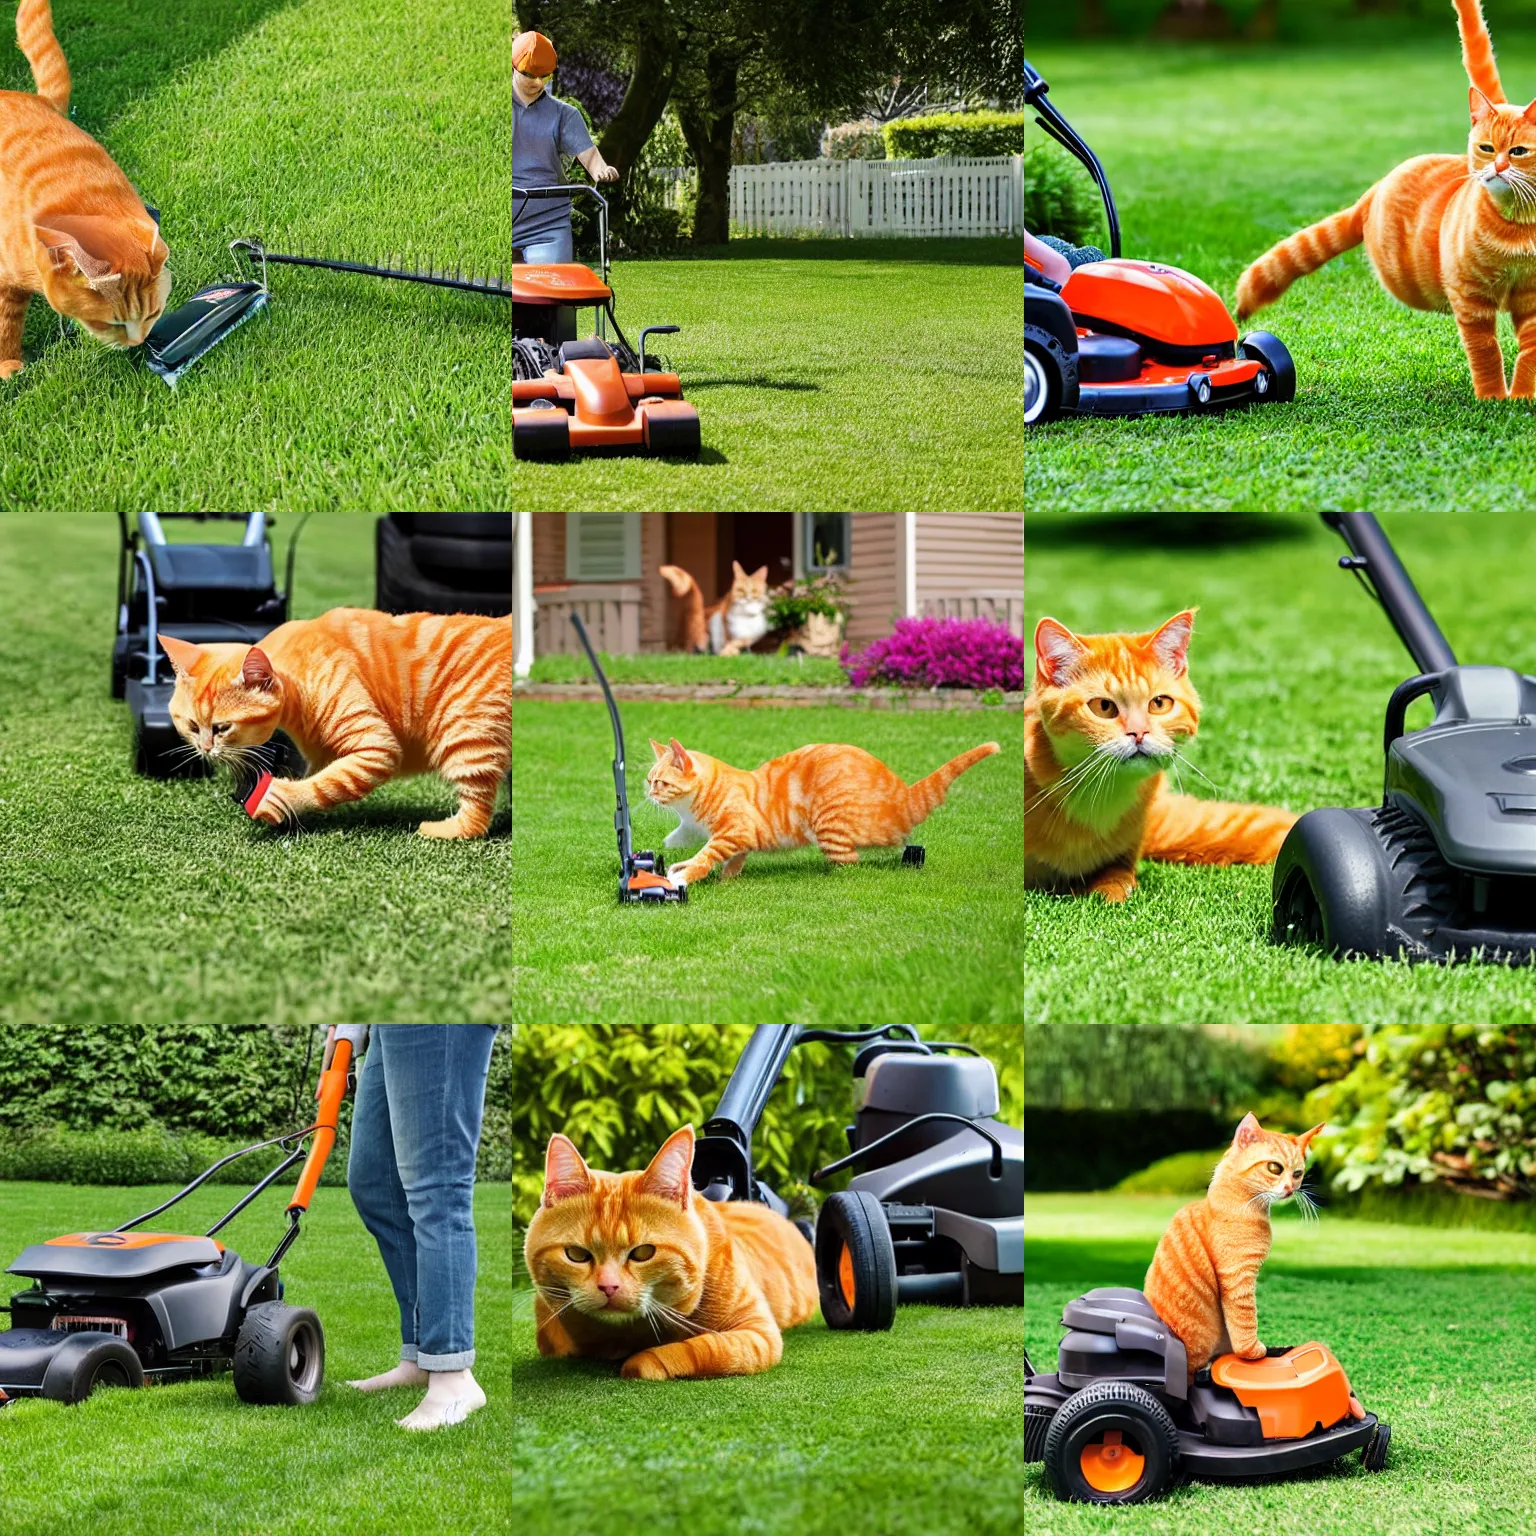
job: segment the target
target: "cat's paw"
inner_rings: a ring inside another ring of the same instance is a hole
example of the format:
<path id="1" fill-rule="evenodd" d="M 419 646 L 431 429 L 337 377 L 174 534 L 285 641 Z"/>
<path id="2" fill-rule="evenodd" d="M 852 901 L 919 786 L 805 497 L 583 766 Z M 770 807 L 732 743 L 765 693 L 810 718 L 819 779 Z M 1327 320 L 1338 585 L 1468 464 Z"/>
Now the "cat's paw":
<path id="1" fill-rule="evenodd" d="M 669 1379 L 670 1373 L 655 1350 L 644 1350 L 625 1360 L 621 1369 L 621 1378 L 657 1381 Z"/>
<path id="2" fill-rule="evenodd" d="M 0 362 L 0 379 L 10 379 L 23 370 L 24 364 L 20 359 L 7 359 Z"/>
<path id="3" fill-rule="evenodd" d="M 1091 892 L 1110 904 L 1117 904 L 1126 901 L 1135 889 L 1136 881 L 1134 874 L 1118 873 L 1113 875 L 1103 875 L 1091 885 Z"/>
<path id="4" fill-rule="evenodd" d="M 1257 1340 L 1249 1349 L 1234 1350 L 1243 1360 L 1254 1361 L 1266 1358 L 1267 1348 L 1262 1341 Z"/>
<path id="5" fill-rule="evenodd" d="M 269 784 L 258 806 L 251 814 L 253 819 L 272 826 L 281 826 L 290 821 L 296 820 L 298 808 L 294 781 L 273 779 Z"/>
<path id="6" fill-rule="evenodd" d="M 687 863 L 670 867 L 667 871 L 667 877 L 672 883 L 675 888 L 688 884 L 695 876 L 695 871 L 687 864 Z"/>

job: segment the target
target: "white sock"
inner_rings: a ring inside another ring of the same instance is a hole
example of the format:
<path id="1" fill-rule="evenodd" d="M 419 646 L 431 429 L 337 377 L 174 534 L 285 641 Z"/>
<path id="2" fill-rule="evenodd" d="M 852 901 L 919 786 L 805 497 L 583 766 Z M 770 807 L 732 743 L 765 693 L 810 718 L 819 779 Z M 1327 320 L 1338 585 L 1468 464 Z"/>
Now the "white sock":
<path id="1" fill-rule="evenodd" d="M 411 1414 L 397 1421 L 400 1427 L 411 1430 L 431 1430 L 458 1424 L 486 1404 L 487 1398 L 469 1370 L 428 1372 L 428 1390 L 423 1400 Z"/>
<path id="2" fill-rule="evenodd" d="M 401 1360 L 399 1364 L 389 1371 L 366 1379 L 348 1381 L 350 1386 L 364 1392 L 373 1392 L 398 1387 L 420 1387 L 427 1384 L 430 1378 L 428 1373 L 420 1368 L 414 1360 Z"/>

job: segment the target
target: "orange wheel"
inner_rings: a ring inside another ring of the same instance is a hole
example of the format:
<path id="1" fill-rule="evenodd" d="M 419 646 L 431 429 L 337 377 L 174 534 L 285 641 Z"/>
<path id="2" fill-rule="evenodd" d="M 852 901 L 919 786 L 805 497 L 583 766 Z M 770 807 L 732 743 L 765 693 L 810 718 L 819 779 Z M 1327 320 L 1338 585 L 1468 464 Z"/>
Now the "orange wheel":
<path id="1" fill-rule="evenodd" d="M 1079 1462 L 1084 1480 L 1095 1491 L 1109 1493 L 1123 1492 L 1138 1483 L 1145 1472 L 1145 1458 L 1132 1447 L 1123 1443 L 1121 1430 L 1106 1430 L 1101 1441 L 1085 1445 L 1080 1454 Z"/>
<path id="2" fill-rule="evenodd" d="M 1093 1503 L 1137 1503 L 1165 1494 L 1180 1475 L 1179 1434 L 1170 1414 L 1156 1396 L 1136 1384 L 1110 1378 L 1073 1393 L 1058 1408 L 1045 1435 L 1042 1458 L 1055 1493 L 1062 1499 Z"/>
<path id="3" fill-rule="evenodd" d="M 839 1287 L 844 1301 L 850 1311 L 855 1307 L 856 1296 L 852 1256 L 849 1248 L 845 1242 L 841 1249 L 838 1267 Z"/>

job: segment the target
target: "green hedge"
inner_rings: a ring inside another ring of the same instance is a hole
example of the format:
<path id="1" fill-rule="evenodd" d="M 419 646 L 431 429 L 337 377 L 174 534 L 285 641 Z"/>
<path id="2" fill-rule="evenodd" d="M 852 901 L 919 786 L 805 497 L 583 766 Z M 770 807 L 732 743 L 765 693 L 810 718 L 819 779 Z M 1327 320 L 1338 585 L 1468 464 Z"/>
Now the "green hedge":
<path id="1" fill-rule="evenodd" d="M 936 114 L 899 120 L 885 124 L 883 130 L 887 159 L 922 159 L 940 156 L 975 157 L 1023 154 L 1025 146 L 1025 116 L 1024 112 L 989 112 Z"/>
<path id="2" fill-rule="evenodd" d="M 1150 1111 L 1199 1110 L 1219 1115 L 1261 1110 L 1263 1086 L 1271 1071 L 1263 1050 L 1270 1037 L 1253 1029 L 1242 1034 L 1218 1032 L 1196 1025 L 1122 1023 L 1088 1027 L 1072 1024 L 1031 1024 L 1025 1026 L 1026 1104 L 1032 1108 L 1071 1110 L 1106 1110 L 1140 1114 Z"/>
<path id="3" fill-rule="evenodd" d="M 514 1219 L 525 1223 L 537 1207 L 542 1188 L 545 1148 L 554 1131 L 568 1135 L 592 1166 L 614 1172 L 644 1167 L 667 1136 L 687 1122 L 700 1129 L 711 1115 L 752 1027 L 598 1025 L 514 1025 L 511 1044 L 510 1152 Z M 803 1181 L 813 1168 L 848 1151 L 843 1129 L 851 1120 L 853 1047 L 813 1043 L 797 1048 L 767 1105 L 754 1140 L 755 1163 L 763 1177 L 784 1197 L 807 1196 Z M 974 1025 L 921 1030 L 929 1038 L 964 1039 L 991 1057 L 999 1069 L 1004 1118 L 1019 1124 L 1022 1096 L 1022 1064 L 1016 1026 Z"/>
<path id="4" fill-rule="evenodd" d="M 1108 236 L 1100 195 L 1085 170 L 1054 142 L 1040 135 L 1025 150 L 1024 171 L 1024 225 L 1034 235 L 1052 235 L 1076 245 L 1098 244 L 1108 252 Z"/>

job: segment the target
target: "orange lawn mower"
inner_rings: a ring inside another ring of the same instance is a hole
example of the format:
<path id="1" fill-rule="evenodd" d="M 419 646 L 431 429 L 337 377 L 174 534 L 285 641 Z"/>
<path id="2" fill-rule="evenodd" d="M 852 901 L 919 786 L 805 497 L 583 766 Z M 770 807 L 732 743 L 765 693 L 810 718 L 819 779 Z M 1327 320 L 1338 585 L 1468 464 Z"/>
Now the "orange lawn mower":
<path id="1" fill-rule="evenodd" d="M 598 204 L 600 276 L 583 264 L 513 264 L 513 433 L 515 458 L 562 462 L 575 453 L 626 453 L 697 458 L 702 447 L 697 409 L 684 401 L 677 374 L 648 370 L 647 338 L 678 333 L 677 325 L 650 326 L 640 332 L 638 355 L 628 342 L 616 321 L 607 250 L 608 202 L 593 187 L 578 185 L 513 189 L 514 219 L 526 201 L 591 196 Z M 577 340 L 577 311 L 589 307 L 595 311 L 597 332 L 589 339 Z"/>
<path id="2" fill-rule="evenodd" d="M 1274 335 L 1260 330 L 1239 336 L 1235 322 L 1218 294 L 1198 277 L 1166 264 L 1122 258 L 1119 220 L 1107 176 L 1097 156 L 1048 99 L 1048 83 L 1025 61 L 1025 98 L 1039 126 L 1085 166 L 1101 193 L 1109 235 L 1110 253 L 1044 237 L 1073 267 L 1067 281 L 1058 284 L 1026 256 L 1026 426 L 1039 425 L 1065 415 L 1130 416 L 1158 413 L 1196 413 L 1254 401 L 1281 403 L 1294 399 L 1297 378 L 1290 353 Z"/>

